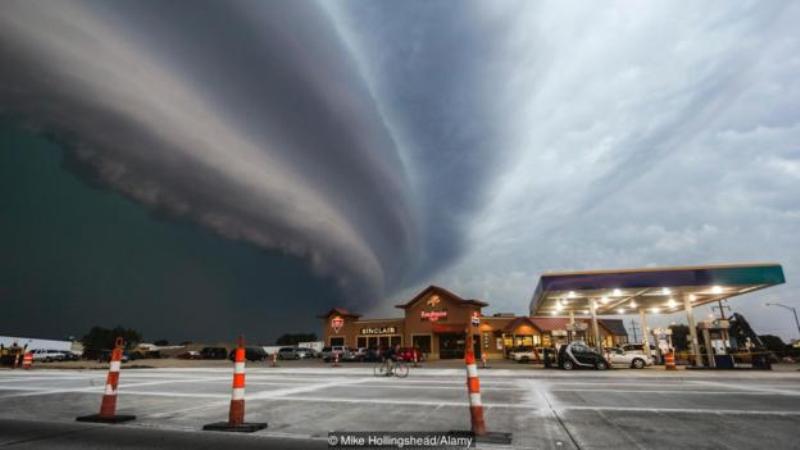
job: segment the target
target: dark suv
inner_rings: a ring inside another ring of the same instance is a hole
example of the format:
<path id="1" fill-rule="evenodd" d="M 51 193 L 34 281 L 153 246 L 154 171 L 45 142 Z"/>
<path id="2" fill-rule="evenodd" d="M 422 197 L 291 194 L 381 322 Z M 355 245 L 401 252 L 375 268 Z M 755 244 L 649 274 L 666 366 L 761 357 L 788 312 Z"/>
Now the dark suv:
<path id="1" fill-rule="evenodd" d="M 583 342 L 575 342 L 560 347 L 558 354 L 558 367 L 567 370 L 571 370 L 577 368 L 592 368 L 602 370 L 609 368 L 609 364 L 602 354 L 595 349 L 587 345 Z"/>
<path id="2" fill-rule="evenodd" d="M 204 359 L 215 359 L 213 360 L 225 359 L 227 354 L 228 354 L 228 350 L 224 347 L 204 347 L 200 352 L 201 358 Z"/>
<path id="3" fill-rule="evenodd" d="M 268 355 L 267 354 L 262 347 L 245 347 L 245 359 L 249 361 L 262 361 L 266 359 Z M 235 349 L 230 351 L 229 358 L 233 362 L 235 353 Z"/>

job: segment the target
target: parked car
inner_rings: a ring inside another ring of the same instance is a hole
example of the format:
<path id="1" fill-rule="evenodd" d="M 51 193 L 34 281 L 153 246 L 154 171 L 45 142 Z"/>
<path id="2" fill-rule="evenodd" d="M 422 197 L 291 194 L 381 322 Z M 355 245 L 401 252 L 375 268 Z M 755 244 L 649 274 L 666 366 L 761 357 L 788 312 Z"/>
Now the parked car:
<path id="1" fill-rule="evenodd" d="M 267 354 L 262 347 L 245 347 L 245 359 L 248 361 L 262 361 L 266 359 L 268 355 Z M 229 359 L 234 362 L 235 358 L 235 349 L 230 351 L 229 355 Z"/>
<path id="2" fill-rule="evenodd" d="M 112 353 L 112 350 L 103 350 L 98 352 L 98 356 L 97 361 L 100 362 L 110 362 Z M 128 352 L 123 352 L 121 359 L 121 362 L 125 363 L 130 360 L 130 356 Z"/>
<path id="3" fill-rule="evenodd" d="M 379 349 L 373 348 L 367 348 L 361 360 L 363 362 L 378 362 L 382 361 L 381 352 Z"/>
<path id="4" fill-rule="evenodd" d="M 61 353 L 64 355 L 64 360 L 67 361 L 76 361 L 80 359 L 80 355 L 71 351 L 65 351 Z"/>
<path id="5" fill-rule="evenodd" d="M 61 361 L 65 359 L 63 351 L 52 350 L 46 349 L 37 349 L 33 351 L 33 360 L 41 362 Z"/>
<path id="6" fill-rule="evenodd" d="M 278 350 L 277 355 L 278 360 L 296 360 L 302 358 L 300 350 L 296 347 L 283 347 Z M 304 351 L 302 354 L 305 355 Z"/>
<path id="7" fill-rule="evenodd" d="M 303 347 L 298 347 L 297 349 L 298 357 L 302 359 L 311 359 L 319 357 L 318 352 L 311 348 Z"/>
<path id="8" fill-rule="evenodd" d="M 423 361 L 423 355 L 419 348 L 413 347 L 401 347 L 398 352 L 399 357 L 403 359 L 404 361 L 413 362 L 416 355 L 416 361 Z"/>
<path id="9" fill-rule="evenodd" d="M 577 368 L 592 368 L 602 370 L 609 368 L 609 363 L 602 354 L 595 349 L 580 341 L 576 341 L 561 346 L 558 352 L 557 363 L 560 368 L 567 370 L 571 370 Z"/>
<path id="10" fill-rule="evenodd" d="M 616 348 L 609 351 L 607 359 L 612 366 L 622 366 L 639 369 L 649 366 L 654 364 L 653 358 L 639 353 L 626 353 L 622 348 Z"/>
<path id="11" fill-rule="evenodd" d="M 345 360 L 349 356 L 350 352 L 348 348 L 344 346 L 332 346 L 328 347 L 324 347 L 322 351 L 322 357 L 325 362 L 333 361 L 335 354 L 338 354 L 340 360 Z"/>
<path id="12" fill-rule="evenodd" d="M 210 359 L 214 360 L 225 359 L 228 354 L 228 350 L 224 347 L 204 347 L 200 352 L 202 359 Z"/>
<path id="13" fill-rule="evenodd" d="M 198 351 L 187 351 L 177 355 L 177 358 L 182 359 L 187 359 L 191 360 L 202 359 L 202 354 Z"/>
<path id="14" fill-rule="evenodd" d="M 643 344 L 626 344 L 622 346 L 623 352 L 627 354 L 633 354 L 644 355 Z M 650 343 L 650 353 L 652 356 L 655 364 L 659 364 L 663 363 L 663 358 L 661 354 L 660 349 L 656 346 Z"/>
<path id="15" fill-rule="evenodd" d="M 529 361 L 539 360 L 539 355 L 532 346 L 526 346 L 513 349 L 509 352 L 509 358 L 517 362 L 524 363 L 531 362 Z"/>

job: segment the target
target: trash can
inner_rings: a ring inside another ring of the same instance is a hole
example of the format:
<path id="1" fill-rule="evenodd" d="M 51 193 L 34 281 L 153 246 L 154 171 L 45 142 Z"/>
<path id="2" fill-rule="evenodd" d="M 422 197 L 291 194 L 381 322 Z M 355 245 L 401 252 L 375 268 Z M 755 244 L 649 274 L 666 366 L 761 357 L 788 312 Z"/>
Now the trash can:
<path id="1" fill-rule="evenodd" d="M 732 355 L 714 355 L 715 368 L 720 369 L 731 369 L 735 368 L 733 357 Z"/>

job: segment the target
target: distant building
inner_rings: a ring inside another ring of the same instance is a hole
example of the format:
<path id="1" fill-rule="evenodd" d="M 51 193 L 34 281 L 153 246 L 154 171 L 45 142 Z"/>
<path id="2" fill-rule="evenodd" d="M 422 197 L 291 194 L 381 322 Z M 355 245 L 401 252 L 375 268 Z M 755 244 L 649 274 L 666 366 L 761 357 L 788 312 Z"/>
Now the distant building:
<path id="1" fill-rule="evenodd" d="M 569 317 L 528 317 L 505 313 L 483 316 L 481 312 L 489 303 L 473 299 L 465 299 L 441 287 L 429 286 L 407 302 L 396 306 L 404 311 L 404 317 L 380 319 L 365 319 L 359 314 L 340 308 L 333 308 L 319 317 L 323 320 L 323 339 L 326 345 L 342 345 L 350 347 L 385 348 L 396 345 L 418 347 L 431 359 L 463 358 L 464 354 L 466 331 L 474 317 L 479 318 L 479 325 L 472 328 L 477 355 L 485 353 L 488 359 L 499 359 L 505 357 L 510 349 L 520 346 L 547 347 L 573 339 L 585 339 L 590 320 L 584 317 L 575 317 L 573 322 Z M 603 319 L 598 321 L 602 345 L 609 347 L 628 342 L 628 335 L 620 319 Z"/>

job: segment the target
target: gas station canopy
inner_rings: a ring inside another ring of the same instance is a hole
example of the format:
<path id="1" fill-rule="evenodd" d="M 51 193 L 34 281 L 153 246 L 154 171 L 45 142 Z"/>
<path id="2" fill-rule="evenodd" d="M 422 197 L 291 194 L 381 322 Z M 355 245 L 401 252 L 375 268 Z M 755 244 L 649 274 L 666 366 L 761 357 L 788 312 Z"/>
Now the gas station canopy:
<path id="1" fill-rule="evenodd" d="M 611 315 L 635 313 L 641 309 L 653 313 L 672 313 L 686 308 L 685 301 L 693 308 L 698 306 L 780 284 L 785 282 L 782 267 L 774 262 L 754 264 L 740 264 L 610 270 L 550 273 L 542 275 L 530 303 L 530 315 L 589 314 L 594 300 L 597 315 Z"/>

